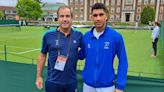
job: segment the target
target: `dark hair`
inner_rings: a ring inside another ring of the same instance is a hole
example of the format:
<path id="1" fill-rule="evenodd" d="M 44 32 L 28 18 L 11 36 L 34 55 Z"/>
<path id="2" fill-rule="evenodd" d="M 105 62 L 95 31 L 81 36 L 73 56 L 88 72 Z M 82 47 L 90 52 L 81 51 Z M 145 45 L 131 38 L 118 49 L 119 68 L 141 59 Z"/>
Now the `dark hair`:
<path id="1" fill-rule="evenodd" d="M 94 3 L 96 4 L 92 5 L 92 10 L 91 10 L 93 13 L 93 10 L 98 9 L 103 9 L 106 14 L 108 14 L 108 10 L 104 4 L 102 3 Z"/>
<path id="2" fill-rule="evenodd" d="M 155 24 L 159 27 L 161 27 L 161 24 L 159 22 L 155 22 Z"/>
<path id="3" fill-rule="evenodd" d="M 71 8 L 67 6 L 60 6 L 57 11 L 57 17 L 59 17 L 59 10 L 62 9 L 68 8 L 70 11 L 71 17 L 73 17 L 73 13 L 71 12 Z"/>

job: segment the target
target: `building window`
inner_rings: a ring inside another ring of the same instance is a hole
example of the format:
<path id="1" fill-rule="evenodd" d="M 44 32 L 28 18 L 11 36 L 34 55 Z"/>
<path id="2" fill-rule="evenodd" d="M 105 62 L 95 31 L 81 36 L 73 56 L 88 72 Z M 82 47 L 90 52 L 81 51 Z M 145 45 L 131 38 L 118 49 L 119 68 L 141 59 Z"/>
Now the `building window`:
<path id="1" fill-rule="evenodd" d="M 90 0 L 90 6 L 92 6 L 92 2 L 93 4 L 92 0 Z"/>
<path id="2" fill-rule="evenodd" d="M 78 8 L 76 6 L 75 11 L 76 15 L 78 12 Z"/>
<path id="3" fill-rule="evenodd" d="M 111 0 L 111 5 L 115 5 L 115 0 Z"/>
<path id="4" fill-rule="evenodd" d="M 138 0 L 138 5 L 141 5 L 142 0 Z"/>
<path id="5" fill-rule="evenodd" d="M 114 20 L 114 15 L 111 15 L 110 18 L 110 20 Z"/>
<path id="6" fill-rule="evenodd" d="M 83 0 L 80 0 L 80 3 L 83 4 Z"/>
<path id="7" fill-rule="evenodd" d="M 131 10 L 132 8 L 132 6 L 127 6 L 125 7 L 127 10 Z"/>
<path id="8" fill-rule="evenodd" d="M 10 14 L 12 12 L 10 10 L 6 10 L 5 13 L 6 14 Z"/>
<path id="9" fill-rule="evenodd" d="M 84 17 L 80 17 L 80 20 L 84 20 Z"/>
<path id="10" fill-rule="evenodd" d="M 13 11 L 13 14 L 16 14 L 16 11 Z"/>
<path id="11" fill-rule="evenodd" d="M 164 0 L 161 0 L 161 4 L 164 4 Z"/>
<path id="12" fill-rule="evenodd" d="M 159 20 L 163 20 L 163 16 L 162 14 L 159 16 Z"/>
<path id="13" fill-rule="evenodd" d="M 163 7 L 160 7 L 160 13 L 163 13 Z"/>
<path id="14" fill-rule="evenodd" d="M 119 0 L 117 0 L 117 5 L 120 5 L 121 3 L 121 1 Z"/>
<path id="15" fill-rule="evenodd" d="M 106 5 L 109 6 L 109 0 L 106 0 Z"/>
<path id="16" fill-rule="evenodd" d="M 111 13 L 114 13 L 114 8 L 111 8 Z"/>
<path id="17" fill-rule="evenodd" d="M 70 0 L 70 3 L 74 3 L 72 2 L 74 1 Z"/>
<path id="18" fill-rule="evenodd" d="M 75 3 L 78 3 L 78 0 L 75 0 Z"/>
<path id="19" fill-rule="evenodd" d="M 138 20 L 140 20 L 140 16 L 139 15 L 135 18 Z"/>
<path id="20" fill-rule="evenodd" d="M 81 7 L 80 12 L 84 12 L 84 8 L 83 10 Z"/>
<path id="21" fill-rule="evenodd" d="M 133 0 L 126 0 L 126 4 L 132 4 Z"/>
<path id="22" fill-rule="evenodd" d="M 117 8 L 117 13 L 120 13 L 120 7 Z"/>
<path id="23" fill-rule="evenodd" d="M 147 5 L 148 4 L 148 0 L 144 0 L 144 5 Z"/>
<path id="24" fill-rule="evenodd" d="M 116 20 L 120 20 L 120 15 L 116 15 Z"/>
<path id="25" fill-rule="evenodd" d="M 137 7 L 137 13 L 140 13 L 141 11 L 141 7 Z"/>
<path id="26" fill-rule="evenodd" d="M 155 4 L 155 0 L 151 0 L 150 4 L 153 5 Z"/>

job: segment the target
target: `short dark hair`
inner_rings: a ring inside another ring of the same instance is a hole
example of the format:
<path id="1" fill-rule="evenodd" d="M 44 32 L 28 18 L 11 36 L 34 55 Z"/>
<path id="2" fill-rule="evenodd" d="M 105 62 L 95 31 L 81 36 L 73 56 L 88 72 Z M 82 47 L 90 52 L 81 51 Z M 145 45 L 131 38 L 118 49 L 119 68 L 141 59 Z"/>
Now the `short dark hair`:
<path id="1" fill-rule="evenodd" d="M 91 10 L 93 13 L 93 10 L 98 9 L 103 9 L 106 14 L 108 14 L 108 10 L 104 4 L 102 3 L 94 3 L 96 4 L 92 5 L 92 10 Z"/>
<path id="2" fill-rule="evenodd" d="M 159 22 L 155 22 L 155 24 L 159 27 L 161 27 L 161 24 Z"/>
<path id="3" fill-rule="evenodd" d="M 57 17 L 59 17 L 59 10 L 62 9 L 68 8 L 70 11 L 71 17 L 73 17 L 73 14 L 70 7 L 66 6 L 60 6 L 57 11 Z"/>

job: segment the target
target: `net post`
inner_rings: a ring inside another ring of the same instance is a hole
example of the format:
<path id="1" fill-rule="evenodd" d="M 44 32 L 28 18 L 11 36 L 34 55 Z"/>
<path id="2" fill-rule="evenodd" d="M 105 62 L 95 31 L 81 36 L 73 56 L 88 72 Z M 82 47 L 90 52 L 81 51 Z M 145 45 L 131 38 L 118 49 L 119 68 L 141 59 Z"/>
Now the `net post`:
<path id="1" fill-rule="evenodd" d="M 5 57 L 5 61 L 7 61 L 7 52 L 6 45 L 4 45 Z"/>

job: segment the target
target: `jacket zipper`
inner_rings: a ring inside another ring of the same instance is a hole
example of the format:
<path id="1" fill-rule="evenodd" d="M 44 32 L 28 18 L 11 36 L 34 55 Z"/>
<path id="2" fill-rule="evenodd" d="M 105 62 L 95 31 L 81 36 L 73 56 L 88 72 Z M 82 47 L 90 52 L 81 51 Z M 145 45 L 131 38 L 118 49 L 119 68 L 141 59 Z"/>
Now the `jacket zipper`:
<path id="1" fill-rule="evenodd" d="M 95 69 L 95 86 L 97 83 L 97 74 L 98 62 L 98 58 L 99 46 L 99 39 L 96 39 L 96 56 Z"/>

